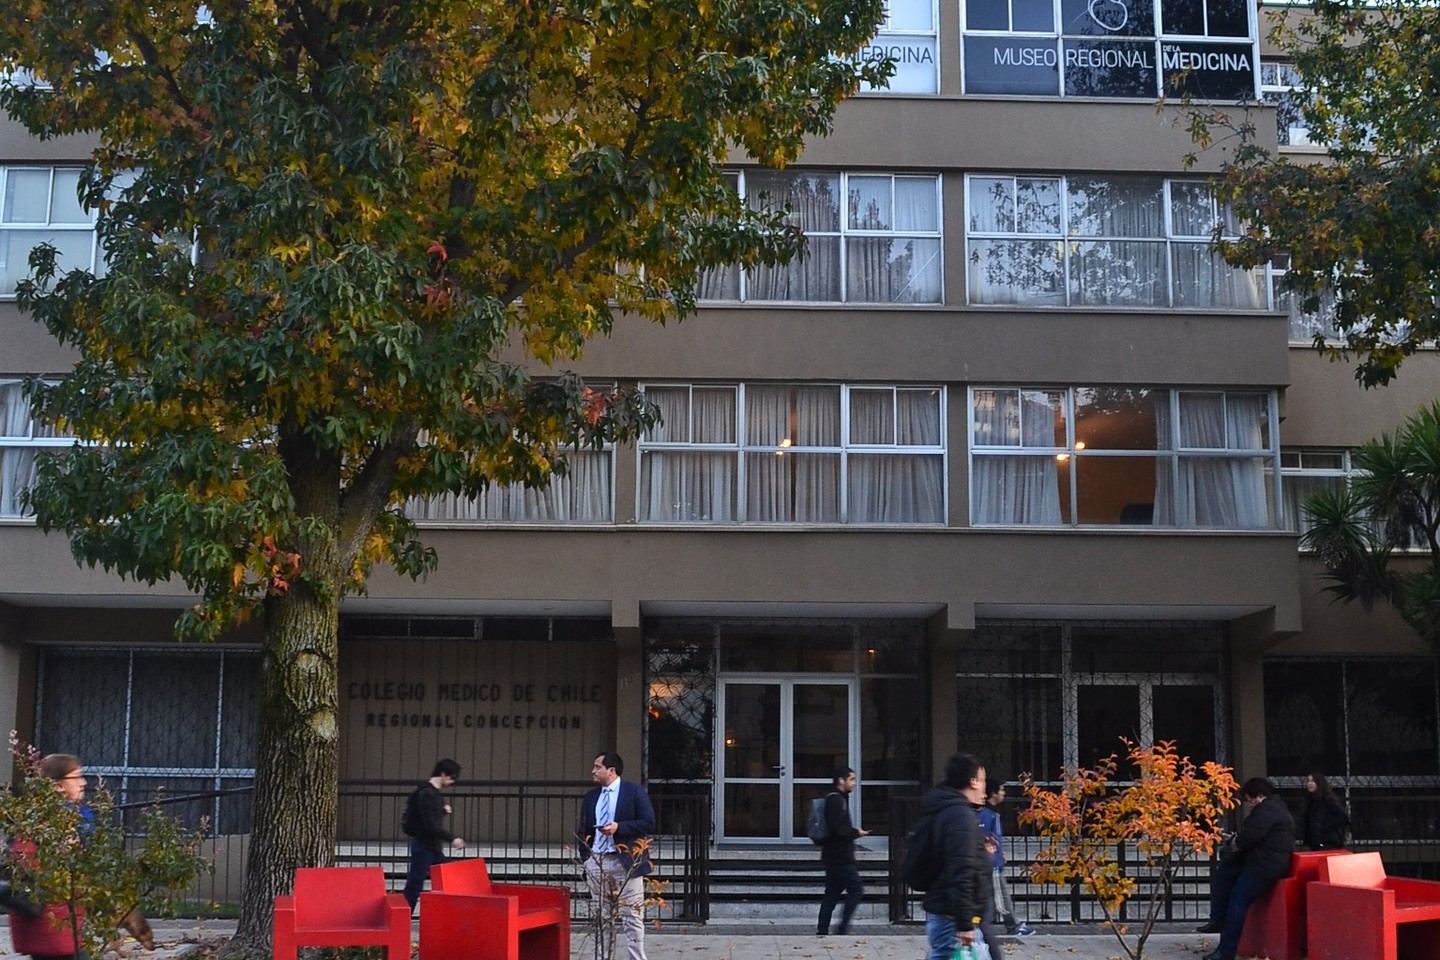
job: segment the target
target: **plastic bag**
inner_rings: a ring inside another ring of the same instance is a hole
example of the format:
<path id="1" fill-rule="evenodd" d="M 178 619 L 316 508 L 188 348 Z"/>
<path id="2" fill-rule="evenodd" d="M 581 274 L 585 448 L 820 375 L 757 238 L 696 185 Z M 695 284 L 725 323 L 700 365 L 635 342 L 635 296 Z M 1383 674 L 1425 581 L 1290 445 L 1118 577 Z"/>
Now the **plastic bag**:
<path id="1" fill-rule="evenodd" d="M 974 943 L 968 944 L 958 944 L 952 956 L 952 960 L 985 960 L 989 953 L 982 955 L 981 949 L 978 944 Z"/>

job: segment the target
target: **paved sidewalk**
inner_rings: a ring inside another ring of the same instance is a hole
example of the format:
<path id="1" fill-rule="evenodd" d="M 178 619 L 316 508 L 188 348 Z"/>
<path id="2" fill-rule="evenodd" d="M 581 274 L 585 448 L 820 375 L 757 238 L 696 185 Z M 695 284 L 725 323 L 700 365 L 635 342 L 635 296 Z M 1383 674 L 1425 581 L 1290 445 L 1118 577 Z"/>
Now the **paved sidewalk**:
<path id="1" fill-rule="evenodd" d="M 821 937 L 794 932 L 792 926 L 753 922 L 689 926 L 666 926 L 647 934 L 647 953 L 652 960 L 923 960 L 925 952 L 923 929 L 918 926 L 896 927 L 881 923 L 867 924 L 850 935 Z M 1113 934 L 1098 927 L 1039 926 L 1035 935 L 1004 941 L 1006 960 L 1110 960 L 1125 956 Z M 121 947 L 120 953 L 97 960 L 175 960 L 205 943 L 221 942 L 234 931 L 233 921 L 159 921 L 154 924 L 158 948 L 148 953 L 132 941 Z M 1187 928 L 1171 926 L 1147 940 L 1146 960 L 1196 960 L 1215 946 L 1215 938 L 1182 931 Z M 574 960 L 593 960 L 593 941 L 583 935 L 574 936 L 572 953 Z M 0 960 L 17 960 L 10 946 L 8 925 L 0 925 Z"/>

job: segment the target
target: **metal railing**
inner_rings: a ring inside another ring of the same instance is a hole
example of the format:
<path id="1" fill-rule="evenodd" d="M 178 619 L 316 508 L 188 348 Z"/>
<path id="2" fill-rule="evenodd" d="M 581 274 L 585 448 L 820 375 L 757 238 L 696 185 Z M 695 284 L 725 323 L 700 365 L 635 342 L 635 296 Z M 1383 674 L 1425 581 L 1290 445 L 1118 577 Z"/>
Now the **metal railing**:
<path id="1" fill-rule="evenodd" d="M 449 828 L 468 843 L 456 858 L 481 856 L 495 882 L 555 885 L 570 888 L 575 920 L 589 918 L 589 898 L 575 849 L 574 830 L 581 795 L 593 784 L 515 781 L 452 787 L 446 793 L 453 810 Z M 132 826 L 138 826 L 140 809 L 156 804 L 193 827 L 206 826 L 202 852 L 215 868 L 180 896 L 181 909 L 198 914 L 227 914 L 237 908 L 249 842 L 249 800 L 253 787 L 137 798 L 116 807 Z M 676 791 L 658 785 L 650 794 L 659 822 L 650 847 L 660 903 L 646 913 L 661 921 L 704 922 L 709 916 L 710 795 Z M 403 886 L 408 863 L 408 842 L 398 828 L 402 809 L 414 782 L 388 780 L 353 780 L 340 782 L 337 865 L 377 865 L 385 869 L 392 890 Z M 244 816 L 225 817 L 228 833 L 216 834 L 211 828 L 216 804 L 243 801 Z"/>
<path id="2" fill-rule="evenodd" d="M 1354 835 L 1348 849 L 1355 852 L 1380 851 L 1389 875 L 1440 880 L 1440 795 L 1381 796 L 1350 799 Z M 1078 884 L 1066 886 L 1030 882 L 1029 867 L 1041 844 L 1033 831 L 1019 828 L 1017 818 L 1026 801 L 1016 798 L 1007 800 L 1001 814 L 1005 832 L 1006 877 L 1012 893 L 1017 917 L 1027 923 L 1093 923 L 1105 920 L 1093 897 Z M 892 798 L 890 808 L 888 913 L 891 923 L 924 922 L 923 893 L 911 890 L 899 878 L 905 835 L 920 816 L 920 797 Z M 1209 918 L 1210 877 L 1217 862 L 1213 857 L 1185 863 L 1169 887 L 1161 891 L 1161 921 L 1188 921 Z M 1120 917 L 1131 920 L 1159 881 L 1132 849 L 1123 844 L 1117 845 L 1113 854 L 1125 873 L 1140 880 L 1140 888 Z"/>

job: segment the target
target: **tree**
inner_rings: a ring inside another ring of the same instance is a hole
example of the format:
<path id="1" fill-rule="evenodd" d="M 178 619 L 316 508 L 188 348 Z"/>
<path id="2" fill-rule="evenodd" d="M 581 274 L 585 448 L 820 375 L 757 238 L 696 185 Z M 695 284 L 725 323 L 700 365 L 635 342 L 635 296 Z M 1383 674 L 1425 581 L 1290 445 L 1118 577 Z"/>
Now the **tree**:
<path id="1" fill-rule="evenodd" d="M 19 774 L 10 788 L 0 790 L 0 832 L 16 844 L 7 858 L 16 890 L 33 903 L 65 907 L 66 928 L 78 954 L 102 957 L 118 923 L 138 907 L 149 913 L 166 909 L 176 895 L 205 871 L 209 864 L 198 853 L 202 835 L 165 815 L 157 805 L 145 811 L 139 825 L 144 841 L 139 846 L 130 844 L 120 812 L 105 789 L 92 790 L 84 809 L 69 803 L 54 782 L 40 771 L 41 754 L 14 741 L 10 741 Z"/>
<path id="2" fill-rule="evenodd" d="M 1222 131 L 1235 148 L 1220 172 L 1221 198 L 1249 216 L 1241 238 L 1220 245 L 1231 264 L 1254 267 L 1286 254 L 1290 261 L 1282 283 L 1311 314 L 1333 298 L 1334 324 L 1340 339 L 1316 335 L 1316 347 L 1333 358 L 1355 357 L 1355 376 L 1366 388 L 1390 382 L 1402 362 L 1423 343 L 1440 338 L 1440 159 L 1440 89 L 1440 77 L 1427 66 L 1440 56 L 1440 9 L 1425 0 L 1317 0 L 1300 8 L 1284 7 L 1272 13 L 1271 41 L 1293 62 L 1304 84 L 1295 94 L 1312 142 L 1325 145 L 1324 159 L 1306 160 L 1276 156 L 1259 145 L 1251 113 L 1190 106 L 1187 110 L 1192 137 L 1208 148 Z"/>
<path id="3" fill-rule="evenodd" d="M 1397 430 L 1363 444 L 1352 452 L 1353 476 L 1344 488 L 1318 490 L 1303 506 L 1308 526 L 1301 539 L 1302 546 L 1314 551 L 1326 568 L 1327 591 L 1342 602 L 1359 601 L 1368 609 L 1378 601 L 1389 602 L 1409 626 L 1440 656 L 1440 404 L 1439 400 L 1409 416 Z M 1392 562 L 1394 549 L 1417 545 L 1429 554 L 1397 570 Z"/>
<path id="4" fill-rule="evenodd" d="M 560 363 L 610 328 L 613 309 L 660 321 L 690 312 L 699 273 L 724 263 L 775 264 L 795 257 L 804 241 L 777 210 L 748 211 L 721 170 L 732 148 L 770 166 L 794 159 L 807 136 L 828 133 L 836 102 L 864 81 L 882 84 L 890 66 L 856 59 L 882 18 L 882 0 L 579 0 L 332 0 L 115 0 L 18 0 L 0 22 L 0 68 L 39 82 L 0 84 L 0 105 L 40 138 L 83 133 L 98 139 L 81 191 L 97 214 L 107 272 L 66 271 L 52 248 L 38 247 L 18 303 L 79 356 L 73 370 L 54 386 L 35 385 L 36 413 L 81 441 L 43 464 L 29 500 L 42 529 L 68 532 L 77 561 L 149 583 L 175 577 L 202 598 L 177 624 L 181 633 L 210 638 L 255 615 L 263 622 L 262 681 L 252 839 L 236 947 L 265 948 L 273 896 L 288 889 L 294 868 L 332 860 L 336 827 L 338 603 L 382 563 L 419 577 L 437 563 L 400 508 L 409 496 L 477 495 L 490 483 L 540 484 L 563 467 L 566 446 L 633 437 L 654 415 L 638 397 L 589 389 L 571 375 L 539 380 L 526 365 Z"/>
<path id="5" fill-rule="evenodd" d="M 1038 883 L 1081 884 L 1095 896 L 1110 928 L 1131 960 L 1140 960 L 1176 873 L 1185 862 L 1211 855 L 1222 839 L 1227 813 L 1236 806 L 1236 784 L 1230 769 L 1209 760 L 1198 767 L 1187 757 L 1178 756 L 1175 743 L 1167 740 L 1146 748 L 1125 740 L 1128 760 L 1135 770 L 1133 783 L 1123 787 L 1115 783 L 1117 760 L 1114 754 L 1089 768 L 1066 769 L 1058 791 L 1039 786 L 1028 774 L 1023 783 L 1029 805 L 1020 815 L 1020 824 L 1036 827 L 1042 841 L 1031 867 L 1032 878 Z M 1140 889 L 1137 878 L 1128 874 L 1115 855 L 1120 845 L 1128 845 L 1148 873 L 1149 893 L 1134 945 L 1126 939 L 1130 928 L 1120 919 L 1123 907 Z"/>

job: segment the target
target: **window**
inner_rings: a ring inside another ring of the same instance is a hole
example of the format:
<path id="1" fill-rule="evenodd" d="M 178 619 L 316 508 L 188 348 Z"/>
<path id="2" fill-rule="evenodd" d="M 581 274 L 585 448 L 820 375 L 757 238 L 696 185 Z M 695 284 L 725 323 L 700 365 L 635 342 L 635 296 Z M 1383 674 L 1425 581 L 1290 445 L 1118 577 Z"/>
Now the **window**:
<path id="1" fill-rule="evenodd" d="M 865 92 L 934 94 L 938 92 L 938 68 L 935 0 L 885 0 L 885 19 L 878 33 L 859 55 L 863 61 L 888 59 L 894 60 L 895 69 L 886 88 L 862 87 Z"/>
<path id="2" fill-rule="evenodd" d="M 807 236 L 807 251 L 787 265 L 754 267 L 743 271 L 736 265 L 709 272 L 701 281 L 700 299 L 776 302 L 934 303 L 942 302 L 939 177 L 919 176 L 748 170 L 735 174 L 735 183 L 753 209 L 788 207 L 790 224 Z"/>
<path id="3" fill-rule="evenodd" d="M 1262 61 L 1260 67 L 1260 85 L 1262 102 L 1276 104 L 1277 128 L 1277 143 L 1281 146 L 1301 147 L 1314 145 L 1302 114 L 1305 99 L 1302 93 L 1302 82 L 1295 67 L 1290 63 L 1279 61 Z"/>
<path id="4" fill-rule="evenodd" d="M 1313 313 L 1302 310 L 1300 296 L 1294 292 L 1283 288 L 1283 280 L 1288 270 L 1289 254 L 1281 254 L 1273 259 L 1270 267 L 1272 298 L 1275 308 L 1287 312 L 1289 319 L 1289 339 L 1291 343 L 1311 345 L 1318 335 L 1328 342 L 1342 342 L 1345 338 L 1335 325 L 1335 298 L 1332 290 L 1327 287 L 1320 295 L 1318 307 Z"/>
<path id="5" fill-rule="evenodd" d="M 1149 178 L 1025 177 L 983 175 L 967 177 L 968 209 L 967 259 L 969 300 L 972 304 L 1244 309 L 1263 309 L 1268 302 L 1262 271 L 1230 267 L 1211 246 L 1211 230 L 1222 223 L 1228 235 L 1238 234 L 1238 224 L 1229 210 L 1218 203 L 1208 182 Z"/>
<path id="6" fill-rule="evenodd" d="M 50 428 L 34 420 L 21 381 L 0 379 L 0 518 L 22 516 L 21 496 L 35 481 L 37 452 L 69 446 L 72 441 L 58 435 Z"/>
<path id="7" fill-rule="evenodd" d="M 1310 523 L 1303 506 L 1308 498 L 1323 489 L 1337 491 L 1362 472 L 1354 465 L 1350 450 L 1344 449 L 1292 449 L 1281 450 L 1282 496 L 1281 518 L 1285 529 L 1304 534 Z M 1427 551 L 1427 540 L 1422 528 L 1403 528 L 1394 549 Z M 1377 520 L 1374 526 L 1378 532 L 1382 524 Z"/>
<path id="8" fill-rule="evenodd" d="M 88 773 L 103 777 L 118 802 L 146 802 L 162 789 L 171 796 L 248 786 L 253 782 L 259 697 L 259 657 L 249 651 L 186 653 L 170 649 L 162 651 L 90 650 L 67 648 L 42 653 L 36 744 L 44 751 L 64 750 L 82 756 Z M 238 795 L 188 803 L 182 812 L 193 824 L 198 816 L 209 816 L 213 833 L 244 833 L 249 831 L 249 796 Z"/>
<path id="9" fill-rule="evenodd" d="M 939 387 L 850 386 L 826 384 L 656 385 L 645 387 L 646 397 L 660 406 L 664 420 L 640 441 L 639 518 L 642 522 L 709 523 L 943 523 L 945 519 L 944 400 Z"/>
<path id="10" fill-rule="evenodd" d="M 988 387 L 971 390 L 971 514 L 974 525 L 1151 525 L 1184 528 L 1273 529 L 1275 409 L 1271 393 L 1191 391 L 1143 387 L 1088 386 L 1067 388 Z"/>
<path id="11" fill-rule="evenodd" d="M 1250 5 L 1241 0 L 1032 0 L 962 0 L 964 88 L 966 94 L 991 94 L 1153 99 L 1159 96 L 1187 96 L 1210 100 L 1239 100 L 1254 97 L 1256 73 Z"/>
<path id="12" fill-rule="evenodd" d="M 406 505 L 407 516 L 418 522 L 523 522 L 546 523 L 608 523 L 613 521 L 613 447 L 600 450 L 572 450 L 567 455 L 568 470 L 565 476 L 553 476 L 546 487 L 537 489 L 516 485 L 504 487 L 491 486 L 479 499 L 450 494 L 434 497 L 412 498 Z"/>
<path id="13" fill-rule="evenodd" d="M 0 166 L 0 296 L 14 295 L 19 280 L 30 275 L 29 254 L 38 244 L 49 243 L 58 249 L 58 269 L 94 269 L 96 256 L 94 215 L 80 204 L 78 193 L 82 170 L 78 167 L 42 167 Z"/>

